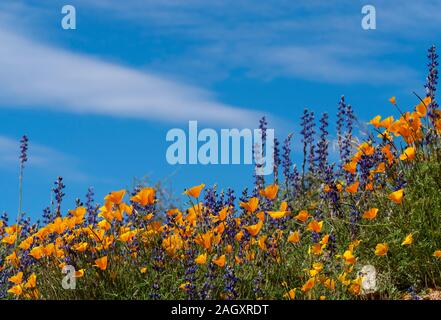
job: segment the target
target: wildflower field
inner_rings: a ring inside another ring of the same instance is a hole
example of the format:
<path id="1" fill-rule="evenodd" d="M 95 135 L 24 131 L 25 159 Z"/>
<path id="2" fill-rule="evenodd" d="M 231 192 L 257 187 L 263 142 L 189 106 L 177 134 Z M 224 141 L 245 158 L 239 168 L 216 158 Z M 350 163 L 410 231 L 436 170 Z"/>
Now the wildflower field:
<path id="1" fill-rule="evenodd" d="M 316 128 L 314 111 L 305 110 L 302 119 L 303 162 L 296 166 L 291 160 L 291 136 L 275 146 L 274 176 L 255 176 L 254 184 L 244 191 L 221 190 L 193 180 L 182 196 L 186 202 L 185 207 L 166 207 L 158 190 L 149 185 L 140 185 L 133 190 L 116 190 L 109 193 L 101 204 L 95 203 L 91 189 L 84 203 L 78 199 L 76 207 L 64 212 L 61 206 L 64 185 L 61 177 L 55 182 L 53 206 L 45 210 L 41 222 L 33 223 L 18 210 L 18 217 L 3 215 L 0 221 L 0 298 L 11 299 L 337 299 L 423 299 L 441 285 L 441 113 L 435 97 L 437 80 L 437 57 L 434 46 L 428 50 L 429 72 L 424 93 L 415 95 L 414 106 L 400 106 L 399 98 L 391 97 L 384 115 L 372 115 L 369 135 L 362 141 L 357 142 L 355 130 L 356 118 L 352 107 L 342 96 L 337 109 L 337 131 L 339 160 L 332 164 L 329 159 L 328 114 L 321 115 Z M 20 160 L 20 185 L 27 160 L 28 139 L 23 136 Z M 73 266 L 75 289 L 63 288 L 63 278 L 67 276 L 66 266 Z M 259 125 L 264 135 L 267 124 L 264 117 Z"/>

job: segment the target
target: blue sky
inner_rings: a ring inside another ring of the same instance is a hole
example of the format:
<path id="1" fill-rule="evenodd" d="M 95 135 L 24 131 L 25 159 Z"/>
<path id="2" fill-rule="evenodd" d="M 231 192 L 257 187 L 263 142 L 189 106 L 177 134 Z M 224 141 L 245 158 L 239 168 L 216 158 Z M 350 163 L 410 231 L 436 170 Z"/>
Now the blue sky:
<path id="1" fill-rule="evenodd" d="M 89 186 L 94 186 L 99 200 L 109 191 L 131 186 L 134 177 L 148 176 L 153 180 L 170 179 L 177 194 L 185 187 L 202 182 L 239 189 L 251 183 L 252 166 L 171 166 L 166 162 L 165 153 L 168 146 L 165 137 L 168 130 L 177 127 L 185 128 L 189 120 L 198 120 L 200 127 L 222 128 L 255 127 L 258 117 L 266 115 L 279 138 L 283 139 L 289 132 L 299 133 L 298 120 L 304 108 L 309 107 L 317 113 L 328 111 L 333 122 L 337 102 L 343 93 L 352 105 L 361 124 L 379 113 L 393 113 L 387 99 L 394 94 L 403 107 L 416 104 L 412 92 L 424 93 L 426 49 L 432 44 L 440 44 L 441 5 L 439 1 L 323 1 L 183 0 L 107 0 L 97 1 L 75 0 L 3 0 L 0 5 L 0 189 L 2 196 L 0 208 L 15 216 L 18 202 L 18 141 L 23 133 L 30 137 L 29 162 L 26 167 L 24 185 L 24 212 L 36 218 L 50 201 L 53 182 L 59 175 L 64 176 L 67 194 L 64 209 L 73 208 L 75 197 L 83 198 Z M 366 4 L 375 5 L 377 13 L 377 30 L 361 29 L 361 7 Z M 77 30 L 61 29 L 61 7 L 67 4 L 75 5 L 77 15 Z M 294 147 L 293 158 L 299 160 L 298 148 Z"/>

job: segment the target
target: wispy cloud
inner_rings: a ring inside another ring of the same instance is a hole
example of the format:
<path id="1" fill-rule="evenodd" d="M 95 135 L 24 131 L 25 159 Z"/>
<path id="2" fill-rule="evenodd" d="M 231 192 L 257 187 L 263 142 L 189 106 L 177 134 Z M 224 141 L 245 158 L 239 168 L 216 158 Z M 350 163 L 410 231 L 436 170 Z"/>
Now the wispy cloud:
<path id="1" fill-rule="evenodd" d="M 84 182 L 89 180 L 89 176 L 82 172 L 79 168 L 79 164 L 78 160 L 62 152 L 53 149 L 44 145 L 32 142 L 28 151 L 28 161 L 25 166 L 31 170 L 35 168 L 54 175 L 55 176 L 63 174 L 62 175 L 68 178 L 72 181 Z M 0 135 L 0 169 L 10 171 L 18 169 L 19 159 L 18 159 L 20 143 L 18 139 Z"/>
<path id="2" fill-rule="evenodd" d="M 0 107 L 48 108 L 59 111 L 83 114 L 94 114 L 175 122 L 197 120 L 217 124 L 245 125 L 257 122 L 259 114 L 254 111 L 227 105 L 217 101 L 215 96 L 210 92 L 155 73 L 141 71 L 121 65 L 106 62 L 92 57 L 74 53 L 32 41 L 3 27 L 0 31 L 0 87 Z"/>
<path id="3" fill-rule="evenodd" d="M 160 70 L 169 70 L 177 67 L 184 72 L 188 68 L 204 76 L 203 70 L 219 71 L 210 73 L 225 77 L 228 70 L 243 69 L 250 76 L 268 78 L 283 76 L 332 83 L 402 84 L 415 83 L 416 72 L 401 62 L 398 55 L 416 51 L 415 44 L 420 43 L 422 48 L 427 47 L 426 37 L 434 37 L 441 26 L 441 19 L 438 14 L 441 7 L 440 1 L 424 0 L 416 3 L 393 0 L 387 2 L 375 0 L 369 2 L 377 8 L 377 31 L 364 31 L 361 27 L 361 9 L 365 1 L 344 0 L 337 3 L 333 2 L 303 0 L 295 1 L 280 0 L 269 2 L 258 2 L 250 0 L 230 1 L 213 0 L 208 2 L 200 0 L 180 1 L 170 0 L 130 1 L 106 0 L 94 3 L 78 0 L 81 5 L 90 6 L 149 29 L 149 33 L 194 40 L 198 43 L 178 59 L 162 60 L 155 66 Z"/>

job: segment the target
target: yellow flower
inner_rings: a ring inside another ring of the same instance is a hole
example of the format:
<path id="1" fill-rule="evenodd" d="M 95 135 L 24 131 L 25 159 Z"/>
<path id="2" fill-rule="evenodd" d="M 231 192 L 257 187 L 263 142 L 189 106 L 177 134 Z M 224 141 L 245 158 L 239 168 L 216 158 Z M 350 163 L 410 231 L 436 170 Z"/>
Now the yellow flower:
<path id="1" fill-rule="evenodd" d="M 38 260 L 41 259 L 44 253 L 44 248 L 42 246 L 39 246 L 32 248 L 29 254 L 30 255 L 33 257 Z"/>
<path id="2" fill-rule="evenodd" d="M 294 288 L 290 290 L 283 296 L 289 299 L 290 300 L 294 300 L 295 298 L 296 292 L 296 288 Z"/>
<path id="3" fill-rule="evenodd" d="M 323 249 L 326 245 L 322 245 L 319 243 L 315 243 L 308 249 L 308 253 L 311 254 L 311 253 L 316 255 L 320 255 L 322 253 Z"/>
<path id="4" fill-rule="evenodd" d="M 415 108 L 416 112 L 417 112 L 418 116 L 423 117 L 425 117 L 427 113 L 427 107 L 432 101 L 430 96 L 428 96 L 424 98 L 423 101 L 418 104 Z"/>
<path id="5" fill-rule="evenodd" d="M 31 289 L 36 287 L 36 283 L 37 277 L 35 273 L 32 273 L 29 277 L 25 285 L 23 286 L 27 289 Z"/>
<path id="6" fill-rule="evenodd" d="M 274 219 L 279 219 L 285 217 L 285 215 L 288 213 L 285 211 L 268 211 L 267 213 Z"/>
<path id="7" fill-rule="evenodd" d="M 20 243 L 19 247 L 24 250 L 28 250 L 32 244 L 34 239 L 32 238 L 34 237 L 28 237 L 28 238 L 24 240 Z"/>
<path id="8" fill-rule="evenodd" d="M 136 230 L 133 230 L 122 233 L 119 237 L 119 240 L 123 242 L 128 242 L 132 241 L 135 236 L 136 235 L 138 231 Z"/>
<path id="9" fill-rule="evenodd" d="M 226 258 L 226 256 L 224 255 L 221 256 L 216 259 L 213 259 L 212 262 L 218 266 L 222 268 L 225 266 Z"/>
<path id="10" fill-rule="evenodd" d="M 387 118 L 385 118 L 385 119 L 381 121 L 379 126 L 385 128 L 385 129 L 389 129 L 391 126 L 394 120 L 395 119 L 391 116 Z"/>
<path id="11" fill-rule="evenodd" d="M 441 250 L 436 250 L 433 254 L 434 257 L 441 258 Z"/>
<path id="12" fill-rule="evenodd" d="M 346 163 L 343 167 L 344 170 L 350 173 L 355 174 L 357 166 L 357 162 L 353 161 Z"/>
<path id="13" fill-rule="evenodd" d="M 248 213 L 253 213 L 257 210 L 259 201 L 259 199 L 255 197 L 248 199 L 248 202 L 242 202 L 241 201 L 240 206 L 246 209 Z"/>
<path id="14" fill-rule="evenodd" d="M 108 194 L 104 199 L 109 202 L 114 204 L 119 205 L 122 201 L 126 192 L 127 191 L 123 189 L 118 191 L 113 191 Z"/>
<path id="15" fill-rule="evenodd" d="M 162 245 L 169 255 L 174 255 L 178 249 L 179 251 L 183 246 L 184 244 L 181 237 L 180 238 L 179 234 L 173 234 L 169 236 L 162 241 Z"/>
<path id="16" fill-rule="evenodd" d="M 371 118 L 371 121 L 368 123 L 371 124 L 375 127 L 378 128 L 380 125 L 381 116 L 379 115 L 375 116 L 372 120 Z"/>
<path id="17" fill-rule="evenodd" d="M 131 201 L 132 201 L 141 205 L 141 206 L 145 206 L 154 204 L 155 198 L 155 189 L 150 187 L 146 187 L 139 191 L 135 196 L 131 197 Z"/>
<path id="18" fill-rule="evenodd" d="M 398 204 L 400 204 L 402 202 L 404 194 L 404 189 L 400 189 L 396 191 L 389 194 L 388 198 L 394 202 Z"/>
<path id="19" fill-rule="evenodd" d="M 22 286 L 20 285 L 16 285 L 14 286 L 7 291 L 9 293 L 13 294 L 17 296 L 20 296 L 23 292 Z"/>
<path id="20" fill-rule="evenodd" d="M 194 198 L 198 198 L 199 197 L 202 190 L 205 186 L 205 184 L 201 184 L 196 186 L 195 186 L 189 189 L 185 190 L 184 194 L 188 195 L 189 196 Z"/>
<path id="21" fill-rule="evenodd" d="M 87 211 L 88 210 L 84 207 L 80 206 L 73 210 L 69 210 L 69 213 L 75 217 L 82 218 L 83 218 Z"/>
<path id="22" fill-rule="evenodd" d="M 186 283 L 182 283 L 179 287 L 179 289 L 184 290 L 182 291 L 186 291 L 188 290 L 191 283 L 189 282 L 184 282 Z"/>
<path id="23" fill-rule="evenodd" d="M 212 231 L 209 231 L 203 234 L 200 234 L 196 237 L 194 241 L 206 249 L 211 249 L 212 244 L 214 235 Z"/>
<path id="24" fill-rule="evenodd" d="M 305 293 L 309 291 L 314 287 L 315 283 L 315 278 L 311 278 L 302 286 L 301 290 Z"/>
<path id="25" fill-rule="evenodd" d="M 324 266 L 323 267 L 323 263 L 317 262 L 313 264 L 313 269 L 318 272 L 322 271 Z"/>
<path id="26" fill-rule="evenodd" d="M 268 186 L 263 190 L 260 190 L 260 195 L 261 195 L 271 200 L 275 198 L 278 192 L 279 187 L 278 186 L 277 184 L 273 184 Z"/>
<path id="27" fill-rule="evenodd" d="M 387 244 L 388 243 L 380 243 L 376 245 L 375 251 L 375 255 L 380 256 L 386 256 L 388 252 L 389 248 Z"/>
<path id="28" fill-rule="evenodd" d="M 72 249 L 79 252 L 83 252 L 87 250 L 88 244 L 87 242 L 82 242 L 77 244 L 76 244 L 72 246 Z"/>
<path id="29" fill-rule="evenodd" d="M 378 208 L 372 208 L 367 211 L 365 211 L 362 217 L 366 219 L 372 220 L 373 219 L 376 217 L 379 210 Z"/>
<path id="30" fill-rule="evenodd" d="M 327 288 L 331 290 L 334 290 L 335 288 L 335 280 L 330 278 L 329 278 L 325 280 L 324 285 Z"/>
<path id="31" fill-rule="evenodd" d="M 317 220 L 314 220 L 310 222 L 307 227 L 307 230 L 312 231 L 318 233 L 320 232 L 323 226 L 323 221 L 318 222 Z"/>
<path id="32" fill-rule="evenodd" d="M 144 274 L 147 272 L 147 268 L 145 267 L 144 267 L 140 269 L 140 271 L 143 275 Z"/>
<path id="33" fill-rule="evenodd" d="M 264 235 L 266 236 L 260 236 L 259 241 L 258 239 L 258 244 L 259 248 L 263 251 L 266 251 L 267 250 L 266 243 L 265 243 L 268 236 Z"/>
<path id="34" fill-rule="evenodd" d="M 207 259 L 207 253 L 203 253 L 205 254 L 200 254 L 195 260 L 196 263 L 200 265 L 202 265 L 206 263 Z"/>
<path id="35" fill-rule="evenodd" d="M 395 105 L 396 103 L 396 97 L 394 96 L 392 96 L 389 100 L 390 103 Z"/>
<path id="36" fill-rule="evenodd" d="M 347 187 L 346 188 L 346 192 L 351 193 L 356 193 L 358 191 L 359 183 L 357 180 L 356 182 L 355 182 Z"/>
<path id="37" fill-rule="evenodd" d="M 343 259 L 344 259 L 346 264 L 354 264 L 356 262 L 356 258 L 353 254 L 352 250 L 346 250 L 343 255 Z"/>
<path id="38" fill-rule="evenodd" d="M 17 285 L 21 284 L 22 282 L 23 276 L 23 272 L 20 272 L 15 275 L 9 278 L 8 281 L 9 281 Z"/>
<path id="39" fill-rule="evenodd" d="M 310 216 L 306 210 L 301 210 L 298 215 L 297 214 L 294 218 L 297 220 L 302 221 L 300 222 L 305 222 Z"/>
<path id="40" fill-rule="evenodd" d="M 404 151 L 399 157 L 400 160 L 404 161 L 409 160 L 413 160 L 415 157 L 415 147 L 409 147 L 404 150 Z"/>
<path id="41" fill-rule="evenodd" d="M 256 213 L 256 217 L 261 221 L 264 222 L 265 220 L 265 212 L 263 211 Z"/>
<path id="42" fill-rule="evenodd" d="M 357 295 L 359 295 L 361 291 L 362 282 L 363 278 L 361 277 L 359 277 L 354 280 L 353 279 L 351 286 L 350 284 L 349 290 L 352 294 Z"/>
<path id="43" fill-rule="evenodd" d="M 84 276 L 85 270 L 83 269 L 79 269 L 81 270 L 75 271 L 75 278 L 82 278 Z"/>
<path id="44" fill-rule="evenodd" d="M 348 280 L 346 279 L 347 273 L 345 272 L 341 274 L 338 277 L 339 280 L 343 285 L 348 286 L 350 284 L 350 280 Z"/>
<path id="45" fill-rule="evenodd" d="M 223 207 L 219 212 L 217 216 L 212 215 L 211 217 L 213 222 L 224 221 L 229 213 L 229 208 L 227 207 Z"/>
<path id="46" fill-rule="evenodd" d="M 288 242 L 293 243 L 298 243 L 300 240 L 300 236 L 299 231 L 294 231 L 296 232 L 291 232 L 289 236 L 288 237 Z"/>
<path id="47" fill-rule="evenodd" d="M 245 228 L 251 236 L 256 236 L 260 231 L 263 226 L 263 222 L 261 221 L 260 220 L 257 224 L 248 226 L 246 227 Z"/>
<path id="48" fill-rule="evenodd" d="M 107 256 L 105 256 L 101 258 L 95 260 L 95 265 L 92 266 L 95 266 L 104 271 L 105 270 L 107 269 L 107 265 L 108 261 Z"/>
<path id="49" fill-rule="evenodd" d="M 407 235 L 401 245 L 411 245 L 413 242 L 413 234 L 411 233 Z"/>
<path id="50" fill-rule="evenodd" d="M 17 255 L 15 251 L 13 253 L 7 256 L 6 255 L 5 261 L 10 263 L 15 267 L 17 268 L 19 264 L 20 260 L 20 259 Z"/>
<path id="51" fill-rule="evenodd" d="M 17 236 L 18 235 L 15 234 L 7 236 L 2 239 L 2 243 L 6 243 L 10 245 L 14 244 L 16 240 Z"/>
<path id="52" fill-rule="evenodd" d="M 106 220 L 105 219 L 100 221 L 99 220 L 98 225 L 99 227 L 104 230 L 109 230 L 111 228 L 111 224 Z"/>
<path id="53" fill-rule="evenodd" d="M 327 234 L 326 233 L 320 241 L 320 244 L 325 245 L 327 245 L 329 240 L 329 237 L 331 237 Z"/>

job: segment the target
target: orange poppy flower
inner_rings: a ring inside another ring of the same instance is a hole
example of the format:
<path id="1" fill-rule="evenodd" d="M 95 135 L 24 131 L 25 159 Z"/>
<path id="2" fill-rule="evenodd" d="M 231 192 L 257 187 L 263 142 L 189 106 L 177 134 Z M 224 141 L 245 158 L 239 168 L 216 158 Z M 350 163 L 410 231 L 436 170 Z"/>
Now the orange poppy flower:
<path id="1" fill-rule="evenodd" d="M 194 198 L 198 198 L 199 197 L 202 190 L 205 186 L 206 185 L 202 183 L 202 184 L 195 186 L 189 189 L 185 190 L 184 194 L 188 195 L 189 196 Z"/>

